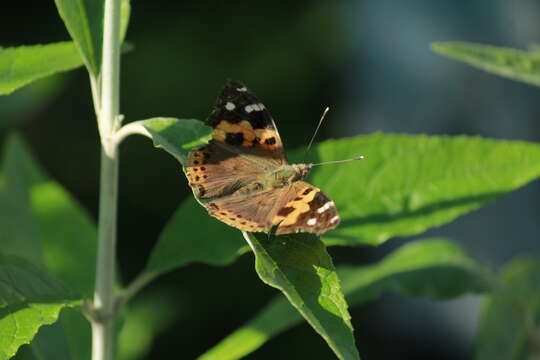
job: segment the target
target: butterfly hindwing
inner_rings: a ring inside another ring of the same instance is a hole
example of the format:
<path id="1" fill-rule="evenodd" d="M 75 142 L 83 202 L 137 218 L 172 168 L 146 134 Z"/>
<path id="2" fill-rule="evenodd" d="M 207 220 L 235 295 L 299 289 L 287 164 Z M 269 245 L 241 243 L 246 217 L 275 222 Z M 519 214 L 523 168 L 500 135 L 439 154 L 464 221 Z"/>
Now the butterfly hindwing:
<path id="1" fill-rule="evenodd" d="M 274 226 L 278 226 L 276 231 L 277 235 L 300 232 L 309 232 L 319 234 L 334 228 L 339 224 L 339 217 L 334 203 L 318 188 L 304 181 L 296 181 L 291 184 L 281 188 L 263 191 L 247 195 L 231 196 L 210 202 L 206 206 L 210 215 L 230 225 L 245 231 L 268 231 Z"/>
<path id="2" fill-rule="evenodd" d="M 285 188 L 280 188 L 257 192 L 252 194 L 231 196 L 221 199 L 215 200 L 205 205 L 210 215 L 229 225 L 245 231 L 256 232 L 267 231 L 273 226 L 272 222 L 275 204 L 282 198 Z"/>
<path id="3" fill-rule="evenodd" d="M 321 234 L 336 227 L 339 223 L 340 219 L 334 202 L 318 188 L 304 181 L 295 181 L 290 185 L 286 194 L 280 203 L 278 208 L 273 217 L 272 223 L 280 225 L 275 233 L 279 235 L 284 234 L 300 232 L 307 232 Z"/>

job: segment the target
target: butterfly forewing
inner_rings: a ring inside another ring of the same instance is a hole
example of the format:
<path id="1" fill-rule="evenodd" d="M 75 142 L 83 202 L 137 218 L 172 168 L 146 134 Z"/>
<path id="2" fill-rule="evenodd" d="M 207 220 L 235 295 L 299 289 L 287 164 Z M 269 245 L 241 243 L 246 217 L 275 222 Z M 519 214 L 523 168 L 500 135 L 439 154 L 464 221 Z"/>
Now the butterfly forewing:
<path id="1" fill-rule="evenodd" d="M 252 159 L 247 156 L 239 156 L 238 153 L 227 147 L 211 141 L 209 144 L 191 151 L 188 160 L 189 164 L 186 170 L 186 175 L 189 181 L 189 185 L 193 188 L 196 196 L 203 199 L 226 196 L 231 194 L 243 186 L 256 180 L 268 171 L 265 167 L 257 166 Z"/>
<path id="2" fill-rule="evenodd" d="M 267 150 L 265 157 L 273 159 L 281 163 L 286 163 L 286 160 L 282 142 L 273 120 L 265 105 L 241 83 L 236 81 L 229 81 L 221 91 L 217 99 L 213 110 L 205 123 L 214 129 L 213 136 L 213 140 L 218 142 L 223 143 L 240 148 L 250 148 Z"/>

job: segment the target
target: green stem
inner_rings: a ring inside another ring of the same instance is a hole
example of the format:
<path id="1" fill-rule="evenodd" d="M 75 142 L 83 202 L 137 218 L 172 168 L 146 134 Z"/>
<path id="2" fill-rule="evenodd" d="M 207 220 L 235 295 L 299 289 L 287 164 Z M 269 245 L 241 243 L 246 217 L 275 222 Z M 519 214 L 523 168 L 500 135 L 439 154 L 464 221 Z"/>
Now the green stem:
<path id="1" fill-rule="evenodd" d="M 112 360 L 114 351 L 114 334 L 116 313 L 114 303 L 114 289 L 116 266 L 116 234 L 118 179 L 118 158 L 117 145 L 114 139 L 114 132 L 118 126 L 119 102 L 120 39 L 120 0 L 105 0 L 103 47 L 100 100 L 98 105 L 99 111 L 98 123 L 101 139 L 101 165 L 98 230 L 98 247 L 94 301 L 93 307 L 96 315 L 92 322 L 92 360 Z"/>
<path id="2" fill-rule="evenodd" d="M 116 300 L 115 309 L 119 310 L 137 293 L 149 283 L 156 278 L 159 274 L 152 272 L 143 272 L 137 277 L 135 279 L 131 284 L 122 291 L 122 293 L 117 296 Z"/>

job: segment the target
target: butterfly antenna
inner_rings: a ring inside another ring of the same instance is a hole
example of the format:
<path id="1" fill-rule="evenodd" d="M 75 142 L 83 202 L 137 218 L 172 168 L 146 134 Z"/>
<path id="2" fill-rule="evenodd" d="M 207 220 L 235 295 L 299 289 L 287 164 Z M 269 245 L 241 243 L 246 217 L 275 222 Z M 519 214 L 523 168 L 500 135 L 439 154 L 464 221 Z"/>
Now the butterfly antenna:
<path id="1" fill-rule="evenodd" d="M 341 160 L 327 161 L 328 162 L 315 163 L 309 165 L 314 166 L 315 166 L 331 164 L 341 163 L 365 159 L 365 157 L 361 155 L 354 158 Z"/>
<path id="2" fill-rule="evenodd" d="M 304 158 L 306 158 L 309 151 L 317 134 L 320 127 L 326 115 L 329 110 L 329 107 L 326 107 L 319 121 L 315 131 L 308 144 L 305 154 Z"/>

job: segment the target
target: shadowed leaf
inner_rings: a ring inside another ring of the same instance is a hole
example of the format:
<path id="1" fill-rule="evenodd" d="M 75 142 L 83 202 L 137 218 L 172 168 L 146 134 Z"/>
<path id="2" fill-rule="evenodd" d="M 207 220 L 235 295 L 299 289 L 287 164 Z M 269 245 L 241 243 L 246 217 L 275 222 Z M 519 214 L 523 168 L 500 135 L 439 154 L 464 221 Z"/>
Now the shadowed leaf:
<path id="1" fill-rule="evenodd" d="M 344 294 L 350 306 L 359 306 L 388 292 L 407 296 L 427 296 L 437 299 L 448 299 L 470 292 L 481 292 L 487 288 L 478 273 L 475 264 L 457 245 L 443 239 L 426 239 L 410 243 L 395 251 L 380 262 L 373 265 L 354 267 L 339 267 L 338 272 Z M 294 308 L 282 297 L 277 297 L 243 326 L 233 332 L 199 358 L 201 360 L 233 360 L 243 358 L 261 346 L 273 337 L 302 322 L 302 318 Z"/>
<path id="2" fill-rule="evenodd" d="M 256 259 L 256 271 L 263 282 L 283 292 L 287 299 L 308 322 L 324 339 L 339 359 L 348 360 L 359 359 L 359 355 L 354 343 L 353 330 L 345 300 L 342 293 L 338 276 L 323 243 L 315 236 L 308 234 L 285 235 L 277 237 L 269 237 L 264 234 L 246 234 Z"/>
<path id="3" fill-rule="evenodd" d="M 499 276 L 499 289 L 487 298 L 481 318 L 478 332 L 475 342 L 475 359 L 482 360 L 492 359 L 505 360 L 529 360 L 538 358 L 540 354 L 540 338 L 538 334 L 538 320 L 540 316 L 540 258 L 524 257 L 513 261 L 503 268 Z"/>
<path id="4" fill-rule="evenodd" d="M 212 129 L 199 120 L 191 119 L 181 119 L 160 117 L 129 123 L 127 126 L 131 127 L 133 132 L 148 136 L 152 139 L 154 146 L 163 149 L 180 161 L 183 166 L 187 166 L 187 156 L 191 148 L 204 144 L 210 139 Z"/>
<path id="5" fill-rule="evenodd" d="M 11 136 L 6 140 L 2 164 L 2 181 L 0 181 L 0 198 L 7 201 L 0 201 L 0 215 L 5 212 L 6 216 L 0 216 L 0 240 L 3 244 L 2 253 L 23 257 L 35 264 L 46 266 L 52 274 L 69 286 L 71 290 L 85 296 L 90 296 L 93 290 L 95 271 L 95 259 L 97 234 L 92 220 L 83 208 L 57 183 L 48 178 L 36 162 L 20 138 L 16 136 Z M 71 352 L 76 359 L 86 358 L 82 354 L 89 353 L 90 334 L 86 319 L 74 312 L 73 317 L 66 313 L 61 316 L 62 327 L 70 334 L 69 340 Z M 37 343 L 53 343 L 64 344 L 66 339 L 53 338 L 64 332 L 39 331 Z M 54 351 L 62 351 L 59 347 Z"/>

